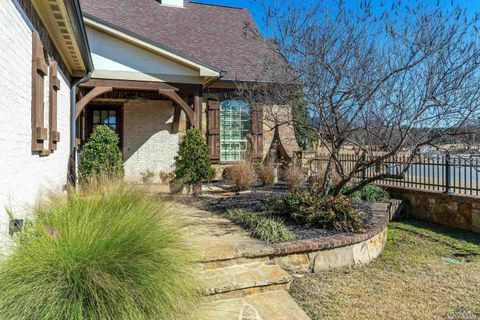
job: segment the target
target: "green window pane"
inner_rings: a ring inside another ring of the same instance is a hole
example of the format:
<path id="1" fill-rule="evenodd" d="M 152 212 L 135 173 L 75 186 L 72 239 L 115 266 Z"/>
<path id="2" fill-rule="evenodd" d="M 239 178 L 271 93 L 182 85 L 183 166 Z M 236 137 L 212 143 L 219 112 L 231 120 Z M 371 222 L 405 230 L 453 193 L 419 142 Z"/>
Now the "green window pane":
<path id="1" fill-rule="evenodd" d="M 250 124 L 250 107 L 248 103 L 240 100 L 226 100 L 221 103 L 220 122 L 221 129 L 220 133 L 221 145 L 220 149 L 221 161 L 235 161 L 244 160 L 247 146 L 247 136 L 250 132 L 251 125 Z"/>

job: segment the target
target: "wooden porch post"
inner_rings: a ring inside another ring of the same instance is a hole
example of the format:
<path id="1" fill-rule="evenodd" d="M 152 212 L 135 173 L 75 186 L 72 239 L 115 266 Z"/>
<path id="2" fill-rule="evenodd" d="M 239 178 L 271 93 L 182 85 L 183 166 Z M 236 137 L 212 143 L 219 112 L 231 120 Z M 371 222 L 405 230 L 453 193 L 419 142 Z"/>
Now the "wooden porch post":
<path id="1" fill-rule="evenodd" d="M 194 120 L 193 127 L 201 131 L 202 129 L 202 115 L 203 89 L 202 85 L 198 85 L 197 87 L 196 85 L 193 101 L 194 116 Z"/>

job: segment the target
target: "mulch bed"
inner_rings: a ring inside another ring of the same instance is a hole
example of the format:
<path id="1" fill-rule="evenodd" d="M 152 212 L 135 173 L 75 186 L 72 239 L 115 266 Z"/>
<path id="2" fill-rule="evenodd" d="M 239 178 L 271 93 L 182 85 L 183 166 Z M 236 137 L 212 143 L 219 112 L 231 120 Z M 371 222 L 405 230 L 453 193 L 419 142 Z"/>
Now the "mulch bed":
<path id="1" fill-rule="evenodd" d="M 201 209 L 222 214 L 231 209 L 241 209 L 260 213 L 265 211 L 264 200 L 268 197 L 274 195 L 281 195 L 288 191 L 285 185 L 277 185 L 270 187 L 255 186 L 253 189 L 245 192 L 236 192 L 228 186 L 218 183 L 207 185 L 203 195 L 198 197 L 175 197 L 176 200 Z M 336 235 L 350 235 L 347 233 L 337 232 L 319 228 L 303 226 L 286 221 L 285 225 L 295 236 L 295 240 L 304 240 L 335 236 Z M 381 223 L 385 223 L 384 218 L 375 213 L 372 203 L 360 201 L 355 203 L 356 208 L 364 213 L 364 219 L 366 230 Z"/>

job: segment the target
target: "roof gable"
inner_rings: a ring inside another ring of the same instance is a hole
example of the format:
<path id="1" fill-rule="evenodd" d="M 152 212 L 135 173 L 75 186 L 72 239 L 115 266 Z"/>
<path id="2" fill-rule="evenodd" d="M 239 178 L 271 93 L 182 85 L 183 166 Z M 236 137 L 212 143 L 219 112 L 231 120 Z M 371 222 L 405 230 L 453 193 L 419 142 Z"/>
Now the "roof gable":
<path id="1" fill-rule="evenodd" d="M 190 2 L 186 2 L 184 8 L 163 6 L 154 0 L 137 0 L 133 3 L 129 0 L 81 0 L 83 11 L 95 17 L 133 33 L 170 48 L 180 53 L 226 72 L 224 80 L 252 81 L 261 80 L 260 65 L 269 52 L 267 47 L 262 39 L 246 31 L 251 29 L 259 35 L 258 29 L 248 11 L 244 9 L 202 4 Z"/>

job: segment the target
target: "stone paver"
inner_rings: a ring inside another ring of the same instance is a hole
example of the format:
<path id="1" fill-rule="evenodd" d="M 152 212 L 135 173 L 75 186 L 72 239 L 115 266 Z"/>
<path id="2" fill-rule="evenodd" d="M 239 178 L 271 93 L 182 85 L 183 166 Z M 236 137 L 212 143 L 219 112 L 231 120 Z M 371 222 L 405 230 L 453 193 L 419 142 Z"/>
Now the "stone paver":
<path id="1" fill-rule="evenodd" d="M 268 292 L 240 298 L 223 300 L 211 302 L 200 309 L 195 319 L 202 320 L 210 320 L 214 319 L 223 320 L 308 320 L 310 319 L 286 291 L 280 291 Z"/>
<path id="2" fill-rule="evenodd" d="M 262 241 L 251 238 L 247 232 L 229 221 L 214 214 L 184 205 L 174 203 L 179 218 L 185 227 L 189 243 L 197 249 L 200 254 L 199 265 L 203 266 L 202 270 L 203 280 L 207 284 L 206 293 L 210 298 L 208 302 L 192 315 L 193 319 L 212 320 L 308 320 L 308 317 L 285 290 L 288 288 L 291 276 L 269 258 L 274 252 L 272 248 Z"/>
<path id="3" fill-rule="evenodd" d="M 180 219 L 185 226 L 187 231 L 190 244 L 197 248 L 201 254 L 201 262 L 228 260 L 245 257 L 258 257 L 267 256 L 273 254 L 273 249 L 264 242 L 256 239 L 251 238 L 248 232 L 226 219 L 224 219 L 212 213 L 183 205 L 175 204 L 175 207 L 180 214 Z"/>

